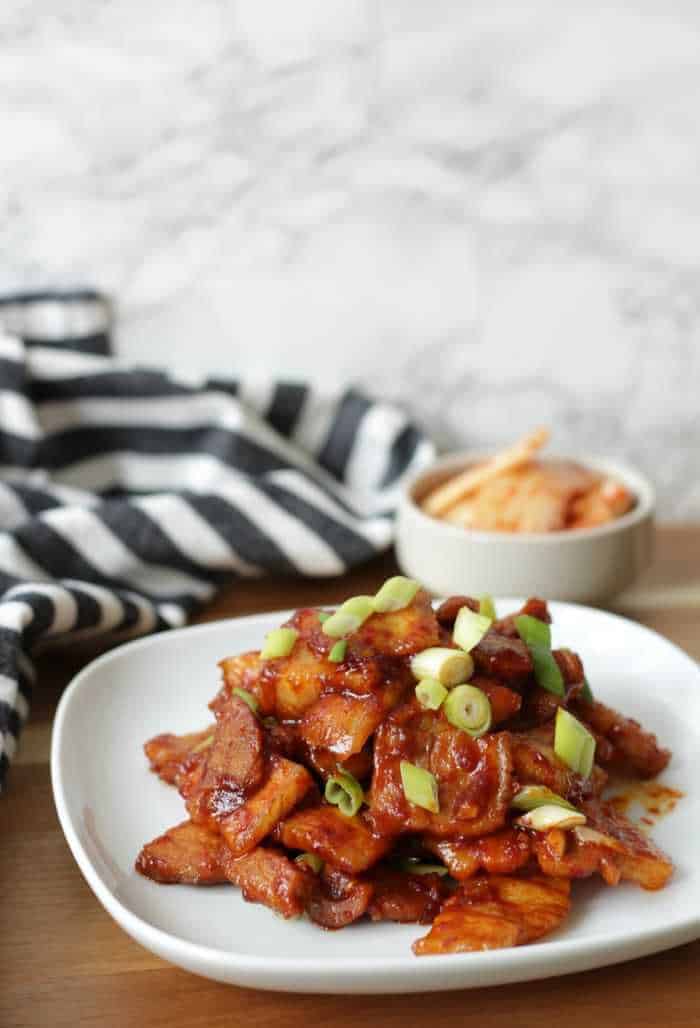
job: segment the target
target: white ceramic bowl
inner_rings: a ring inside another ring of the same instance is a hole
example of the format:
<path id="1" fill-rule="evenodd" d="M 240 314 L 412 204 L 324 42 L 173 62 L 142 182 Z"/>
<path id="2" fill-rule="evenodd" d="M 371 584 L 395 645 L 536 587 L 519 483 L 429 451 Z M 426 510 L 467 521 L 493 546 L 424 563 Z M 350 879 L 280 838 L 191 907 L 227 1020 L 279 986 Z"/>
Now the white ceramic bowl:
<path id="1" fill-rule="evenodd" d="M 489 593 L 495 595 L 540 595 L 545 598 L 594 603 L 610 598 L 628 587 L 651 561 L 655 496 L 651 483 L 638 472 L 616 461 L 588 457 L 574 458 L 577 462 L 623 482 L 636 496 L 636 505 L 631 511 L 611 523 L 593 528 L 549 533 L 508 533 L 468 530 L 424 514 L 418 503 L 430 490 L 469 465 L 484 459 L 483 454 L 461 453 L 440 460 L 410 483 L 399 507 L 397 530 L 397 557 L 403 571 L 437 595 Z"/>

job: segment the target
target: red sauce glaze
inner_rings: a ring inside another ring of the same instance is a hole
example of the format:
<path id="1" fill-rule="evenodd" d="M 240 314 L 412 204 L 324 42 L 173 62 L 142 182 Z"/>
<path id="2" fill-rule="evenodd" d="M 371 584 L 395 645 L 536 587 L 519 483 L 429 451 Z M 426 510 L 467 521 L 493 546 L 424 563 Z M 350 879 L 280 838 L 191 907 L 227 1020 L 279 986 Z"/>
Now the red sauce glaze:
<path id="1" fill-rule="evenodd" d="M 442 711 L 425 711 L 414 699 L 400 707 L 385 720 L 375 735 L 374 770 L 370 799 L 370 815 L 379 834 L 390 835 L 410 831 L 428 831 L 435 835 L 472 836 L 493 830 L 503 825 L 511 794 L 511 758 L 508 734 L 491 734 L 476 740 L 450 725 Z M 430 771 L 438 783 L 440 813 L 433 813 L 408 801 L 404 793 L 400 769 L 402 759 Z"/>
<path id="2" fill-rule="evenodd" d="M 441 626 L 452 631 L 458 612 L 465 606 L 477 614 L 479 610 L 479 601 L 467 596 L 460 595 L 448 598 L 439 606 L 436 612 L 436 616 L 437 620 Z"/>
<path id="3" fill-rule="evenodd" d="M 630 815 L 635 805 L 641 808 L 644 813 L 639 817 L 640 823 L 648 828 L 653 827 L 656 821 L 672 812 L 684 794 L 680 791 L 657 782 L 644 781 L 629 783 L 610 797 L 607 801 L 613 809 L 622 814 Z"/>
<path id="4" fill-rule="evenodd" d="M 172 828 L 143 847 L 135 863 L 135 869 L 144 876 L 164 884 L 217 884 L 227 881 L 226 875 L 221 865 L 222 842 L 218 834 L 205 827 L 186 821 Z"/>
<path id="5" fill-rule="evenodd" d="M 194 765 L 203 759 L 203 751 L 208 740 L 212 738 L 215 725 L 200 732 L 179 736 L 167 732 L 151 739 L 143 746 L 152 770 L 156 772 L 161 779 L 169 784 L 178 785 L 181 778 L 189 773 Z"/>
<path id="6" fill-rule="evenodd" d="M 203 769 L 195 787 L 190 791 L 187 801 L 187 809 L 193 821 L 212 826 L 224 816 L 239 808 L 262 781 L 265 771 L 262 729 L 257 718 L 243 701 L 234 696 L 225 715 L 218 720 L 212 744 L 203 752 Z"/>
<path id="7" fill-rule="evenodd" d="M 557 926 L 568 908 L 568 879 L 598 872 L 609 885 L 627 878 L 648 889 L 662 888 L 672 871 L 672 863 L 619 812 L 635 801 L 642 806 L 641 825 L 648 827 L 676 805 L 680 792 L 655 783 L 638 784 L 615 798 L 611 807 L 597 802 L 611 769 L 646 778 L 664 767 L 670 755 L 636 722 L 598 702 L 585 703 L 578 697 L 585 677 L 581 659 L 571 649 L 553 651 L 567 687 L 565 697 L 555 697 L 536 686 L 530 652 L 518 635 L 514 615 L 496 621 L 472 652 L 476 670 L 470 681 L 488 695 L 492 713 L 491 730 L 477 740 L 449 723 L 443 710 L 425 710 L 416 700 L 411 655 L 431 646 L 453 646 L 453 622 L 460 608 L 478 609 L 477 601 L 467 596 L 451 597 L 434 613 L 427 593 L 419 591 L 411 605 L 398 611 L 372 614 L 346 641 L 343 659 L 329 660 L 335 640 L 326 636 L 317 608 L 299 609 L 287 623 L 299 633 L 288 656 L 264 660 L 256 650 L 221 661 L 225 683 L 211 705 L 217 723 L 203 733 L 158 736 L 145 746 L 153 770 L 180 790 L 191 819 L 145 846 L 137 868 L 151 878 L 166 882 L 212 883 L 226 878 L 252 899 L 291 917 L 305 911 L 323 928 L 340 928 L 362 917 L 403 922 L 434 922 L 433 930 L 415 952 L 455 952 L 528 942 Z M 545 839 L 515 827 L 511 799 L 521 785 L 546 785 L 584 810 L 589 836 L 550 831 Z M 553 752 L 554 720 L 559 704 L 569 708 L 596 734 L 596 765 L 586 780 L 569 769 Z M 341 768 L 358 778 L 365 804 L 350 818 L 323 799 L 325 781 Z M 432 811 L 406 798 L 401 771 L 403 760 L 431 774 L 439 807 Z M 407 872 L 399 859 L 411 855 L 423 860 L 441 861 L 452 877 Z M 519 612 L 550 622 L 546 603 L 534 597 Z M 315 854 L 324 864 L 319 876 L 293 859 L 301 851 Z M 243 688 L 257 700 L 257 715 L 232 692 Z"/>
<path id="8" fill-rule="evenodd" d="M 326 867 L 314 883 L 308 908 L 310 918 L 317 924 L 329 930 L 337 930 L 357 920 L 366 913 L 373 894 L 373 887 L 370 882 L 350 876 L 339 871 Z"/>
<path id="9" fill-rule="evenodd" d="M 531 657 L 526 645 L 519 639 L 502 635 L 491 629 L 471 652 L 477 670 L 507 684 L 521 684 L 532 674 L 533 668 Z"/>
<path id="10" fill-rule="evenodd" d="M 373 887 L 373 897 L 368 912 L 373 921 L 387 920 L 402 923 L 430 923 L 437 914 L 443 900 L 449 893 L 449 885 L 439 874 L 413 874 L 395 870 L 387 867 L 380 867 L 371 872 L 371 879 Z"/>
<path id="11" fill-rule="evenodd" d="M 622 774 L 631 774 L 636 778 L 653 778 L 665 769 L 670 759 L 670 751 L 660 746 L 654 734 L 644 729 L 637 721 L 622 714 L 598 701 L 591 703 L 575 701 L 572 706 L 572 712 L 598 736 L 604 738 L 612 745 L 612 756 L 606 766 Z"/>
<path id="12" fill-rule="evenodd" d="M 496 681 L 481 675 L 474 675 L 470 680 L 470 684 L 482 690 L 488 697 L 491 707 L 493 725 L 499 725 L 513 718 L 519 713 L 522 703 L 522 698 L 519 693 Z"/>
<path id="13" fill-rule="evenodd" d="M 493 626 L 494 630 L 500 634 L 514 638 L 519 638 L 515 622 L 515 618 L 520 615 L 528 615 L 549 624 L 552 621 L 546 601 L 536 597 L 529 598 L 520 610 L 503 618 L 496 620 Z"/>

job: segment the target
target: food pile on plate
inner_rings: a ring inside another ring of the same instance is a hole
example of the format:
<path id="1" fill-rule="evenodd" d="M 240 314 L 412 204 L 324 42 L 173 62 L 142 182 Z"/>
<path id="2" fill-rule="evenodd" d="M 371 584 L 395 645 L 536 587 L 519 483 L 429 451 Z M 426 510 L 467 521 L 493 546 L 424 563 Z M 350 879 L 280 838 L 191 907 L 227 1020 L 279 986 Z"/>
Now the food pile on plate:
<path id="1" fill-rule="evenodd" d="M 595 699 L 580 658 L 572 649 L 552 648 L 549 611 L 543 600 L 530 599 L 520 611 L 498 618 L 491 598 L 451 597 L 435 611 L 427 594 L 408 578 L 388 580 L 375 596 L 354 596 L 334 611 L 304 608 L 267 636 L 261 649 L 222 660 L 223 686 L 209 705 L 216 721 L 201 731 L 182 736 L 159 735 L 144 746 L 153 771 L 182 794 L 187 818 L 141 849 L 135 868 L 155 882 L 200 885 L 232 883 L 248 898 L 290 918 L 305 914 L 323 929 L 340 929 L 359 920 L 413 922 L 431 927 L 412 946 L 417 955 L 456 953 L 526 944 L 556 930 L 569 913 L 571 880 L 597 876 L 609 887 L 628 880 L 646 889 L 663 888 L 672 872 L 671 860 L 602 796 L 610 773 L 646 779 L 658 775 L 671 757 L 642 726 Z"/>

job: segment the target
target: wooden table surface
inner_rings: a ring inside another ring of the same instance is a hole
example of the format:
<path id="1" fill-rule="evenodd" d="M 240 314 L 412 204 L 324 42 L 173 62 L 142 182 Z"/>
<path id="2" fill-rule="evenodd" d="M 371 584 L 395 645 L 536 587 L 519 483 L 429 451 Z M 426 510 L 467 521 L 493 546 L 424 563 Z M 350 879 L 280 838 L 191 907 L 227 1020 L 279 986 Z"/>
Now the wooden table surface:
<path id="1" fill-rule="evenodd" d="M 477 1025 L 481 1027 L 541 1024 L 574 1028 L 595 1025 L 636 1026 L 699 1026 L 700 1022 L 700 941 L 638 961 L 586 973 L 520 985 L 435 995 L 345 998 L 270 994 L 220 985 L 173 968 L 139 947 L 111 921 L 85 884 L 62 837 L 52 801 L 48 765 L 51 723 L 61 691 L 77 668 L 77 659 L 53 654 L 42 658 L 32 713 L 0 804 L 0 1028 L 93 1025 L 133 1028 L 236 1025 L 240 1028 L 286 1026 L 290 1020 L 347 1028 L 362 1026 Z M 655 565 L 639 586 L 614 608 L 653 627 L 700 660 L 700 526 L 679 526 L 660 530 Z M 201 620 L 337 600 L 353 593 L 370 591 L 393 569 L 390 558 L 364 567 L 341 581 L 268 581 L 238 584 L 209 607 Z"/>

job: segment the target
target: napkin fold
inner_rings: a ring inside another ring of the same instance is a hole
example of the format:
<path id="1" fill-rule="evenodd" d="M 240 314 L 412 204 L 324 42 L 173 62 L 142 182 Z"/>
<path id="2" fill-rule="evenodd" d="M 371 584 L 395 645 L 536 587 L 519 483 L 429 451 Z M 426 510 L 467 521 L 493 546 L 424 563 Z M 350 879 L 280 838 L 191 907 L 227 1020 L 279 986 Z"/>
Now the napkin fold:
<path id="1" fill-rule="evenodd" d="M 182 624 L 226 582 L 273 573 L 332 577 L 386 549 L 392 541 L 394 508 L 406 480 L 434 457 L 433 445 L 400 410 L 350 389 L 330 400 L 305 384 L 278 382 L 252 387 L 237 379 L 209 378 L 193 381 L 156 369 L 129 365 L 113 357 L 110 344 L 112 314 L 109 300 L 95 291 L 27 293 L 0 298 L 0 789 L 29 711 L 35 673 L 31 655 L 53 641 L 98 636 L 107 644 Z"/>

